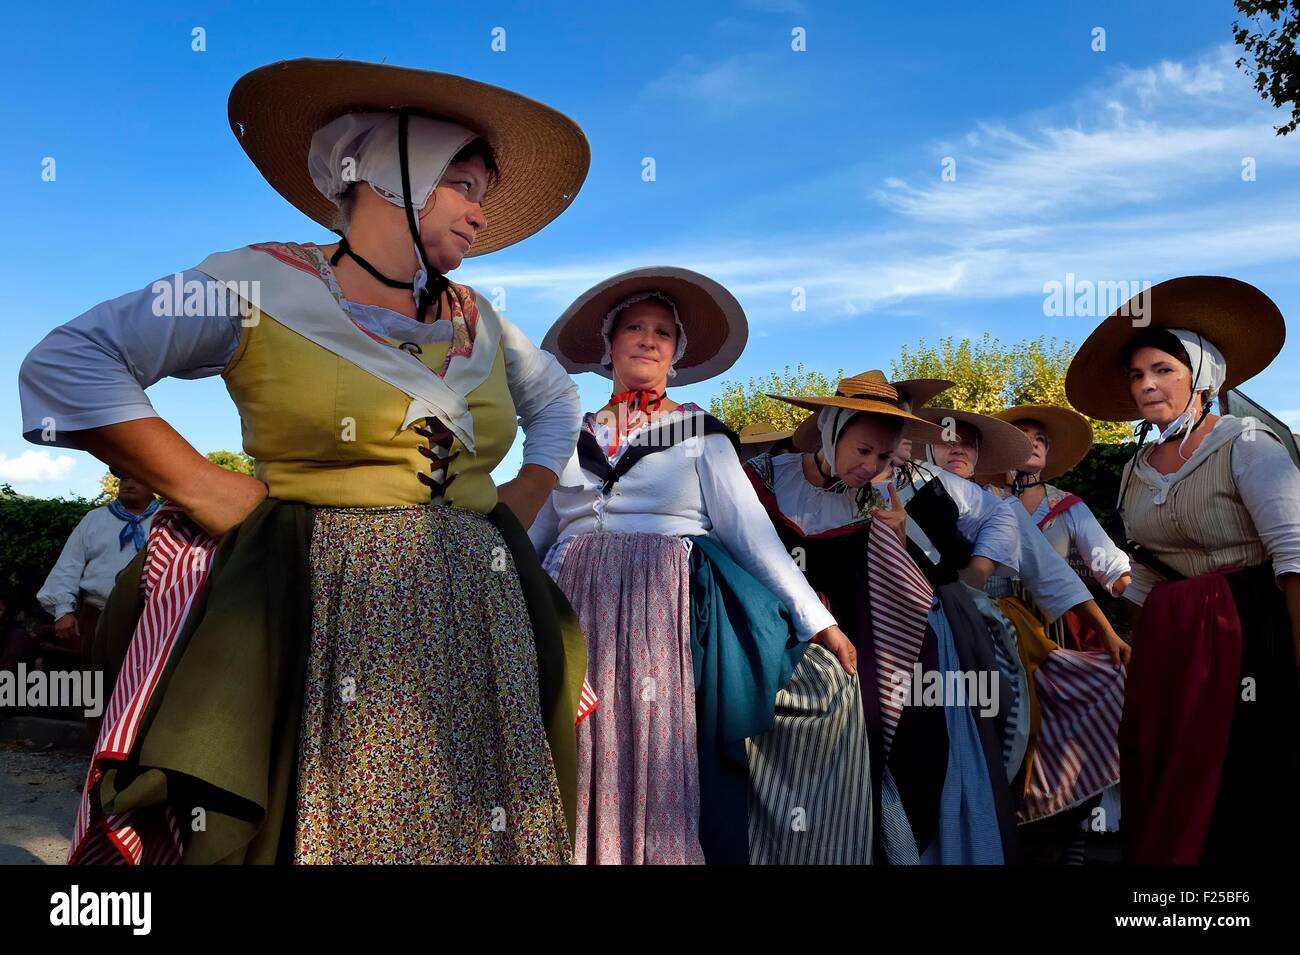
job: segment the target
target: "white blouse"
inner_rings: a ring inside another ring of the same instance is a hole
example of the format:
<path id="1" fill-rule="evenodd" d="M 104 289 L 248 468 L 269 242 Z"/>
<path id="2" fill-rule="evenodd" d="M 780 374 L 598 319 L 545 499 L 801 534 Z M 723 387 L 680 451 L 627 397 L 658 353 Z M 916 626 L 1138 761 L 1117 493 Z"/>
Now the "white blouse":
<path id="1" fill-rule="evenodd" d="M 723 434 L 704 435 L 696 433 L 665 449 L 646 455 L 622 476 L 607 496 L 601 493 L 602 480 L 581 468 L 576 451 L 560 473 L 558 484 L 528 533 L 541 558 L 578 533 L 635 532 L 677 536 L 709 535 L 717 539 L 737 562 L 776 595 L 791 612 L 798 636 L 805 641 L 835 623 L 833 615 L 825 608 L 781 542 L 742 467 L 730 440 Z M 677 408 L 652 422 L 657 426 L 690 413 Z"/>
<path id="2" fill-rule="evenodd" d="M 164 377 L 195 379 L 219 375 L 239 345 L 242 319 L 238 310 L 222 303 L 219 315 L 158 316 L 153 313 L 157 296 L 151 285 L 100 304 L 52 331 L 27 355 L 20 369 L 19 385 L 24 437 L 35 444 L 70 446 L 64 433 L 157 416 L 144 390 Z M 523 464 L 536 463 L 558 474 L 573 450 L 582 411 L 575 384 L 552 355 L 537 348 L 515 325 L 500 317 L 508 387 L 525 434 Z M 422 344 L 451 340 L 451 322 L 423 323 L 380 306 L 348 302 L 347 307 L 356 321 L 375 333 Z M 182 281 L 212 282 L 206 274 L 191 269 L 182 273 Z M 41 441 L 46 419 L 55 423 L 55 441 Z"/>
<path id="3" fill-rule="evenodd" d="M 772 458 L 773 474 L 773 489 L 782 513 L 796 524 L 805 535 L 811 535 L 838 528 L 863 520 L 858 507 L 856 489 L 833 491 L 810 484 L 803 472 L 803 455 L 799 453 L 787 453 Z"/>
<path id="4" fill-rule="evenodd" d="M 1109 591 L 1116 581 L 1131 570 L 1129 558 L 1114 542 L 1104 530 L 1085 502 L 1080 501 L 1056 517 L 1048 528 L 1042 532 L 1052 546 L 1063 558 L 1067 558 L 1072 544 L 1091 571 L 1095 580 Z M 1046 496 L 1031 515 L 1031 522 L 1037 526 L 1049 513 L 1051 506 Z"/>

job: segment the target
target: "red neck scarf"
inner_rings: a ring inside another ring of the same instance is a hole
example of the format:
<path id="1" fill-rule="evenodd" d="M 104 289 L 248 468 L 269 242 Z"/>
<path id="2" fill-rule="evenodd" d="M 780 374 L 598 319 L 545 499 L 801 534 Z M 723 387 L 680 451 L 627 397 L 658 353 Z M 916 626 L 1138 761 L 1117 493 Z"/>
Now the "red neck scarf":
<path id="1" fill-rule="evenodd" d="M 614 409 L 616 416 L 616 422 L 607 455 L 611 459 L 616 456 L 620 443 L 620 437 L 646 421 L 660 409 L 666 394 L 647 390 L 629 390 L 613 395 L 603 410 Z"/>

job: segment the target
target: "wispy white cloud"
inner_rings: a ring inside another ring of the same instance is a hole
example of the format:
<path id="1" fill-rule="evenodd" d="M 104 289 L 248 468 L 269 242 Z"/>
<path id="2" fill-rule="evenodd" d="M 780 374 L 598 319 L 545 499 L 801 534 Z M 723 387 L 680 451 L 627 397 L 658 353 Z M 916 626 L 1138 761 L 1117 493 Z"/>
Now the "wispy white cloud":
<path id="1" fill-rule="evenodd" d="M 772 82 L 772 76 L 778 65 L 775 54 L 761 52 L 738 54 L 718 60 L 708 60 L 692 54 L 679 58 L 663 74 L 652 80 L 645 86 L 644 95 L 653 98 L 667 98 L 684 100 L 715 110 L 772 103 L 777 100 L 787 99 L 793 94 L 789 84 Z"/>
<path id="2" fill-rule="evenodd" d="M 562 307 L 589 285 L 617 271 L 655 261 L 681 264 L 715 276 L 739 295 L 755 324 L 789 319 L 792 288 L 806 290 L 809 322 L 838 322 L 888 307 L 896 311 L 933 301 L 994 299 L 1043 294 L 1043 285 L 1071 273 L 1092 280 L 1154 281 L 1199 271 L 1218 274 L 1298 260 L 1294 224 L 1300 220 L 1300 189 L 1294 183 L 1300 152 L 1272 132 L 1276 117 L 1232 65 L 1230 49 L 1217 48 L 1194 62 L 1119 68 L 1107 81 L 1029 116 L 988 119 L 923 150 L 934 159 L 930 180 L 890 174 L 863 199 L 885 209 L 868 230 L 857 227 L 799 235 L 785 231 L 763 238 L 709 235 L 562 266 L 530 265 L 482 273 L 492 284 L 526 289 L 540 300 Z M 958 158 L 957 182 L 941 182 L 939 157 Z M 1242 179 L 1242 157 L 1256 159 L 1258 181 Z M 839 195 L 845 177 L 838 174 L 828 194 Z"/>
<path id="3" fill-rule="evenodd" d="M 17 484 L 62 481 L 70 475 L 75 466 L 75 459 L 68 455 L 52 456 L 49 450 L 27 450 L 13 458 L 0 452 L 0 479 Z"/>

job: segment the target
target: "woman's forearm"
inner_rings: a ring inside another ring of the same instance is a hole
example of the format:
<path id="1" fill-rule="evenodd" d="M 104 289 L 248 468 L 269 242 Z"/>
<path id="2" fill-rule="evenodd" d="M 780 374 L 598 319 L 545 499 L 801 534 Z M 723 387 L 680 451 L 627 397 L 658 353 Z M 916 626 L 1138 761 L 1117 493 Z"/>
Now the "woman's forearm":
<path id="1" fill-rule="evenodd" d="M 159 418 L 143 418 L 66 434 L 79 449 L 90 453 L 113 468 L 129 474 L 146 483 L 166 498 L 185 508 L 193 507 L 200 495 L 204 479 L 211 469 L 220 469 L 203 456 L 166 422 Z"/>
<path id="2" fill-rule="evenodd" d="M 991 559 L 981 556 L 973 556 L 965 568 L 959 572 L 959 577 L 968 585 L 978 590 L 983 588 L 995 569 L 995 565 Z"/>

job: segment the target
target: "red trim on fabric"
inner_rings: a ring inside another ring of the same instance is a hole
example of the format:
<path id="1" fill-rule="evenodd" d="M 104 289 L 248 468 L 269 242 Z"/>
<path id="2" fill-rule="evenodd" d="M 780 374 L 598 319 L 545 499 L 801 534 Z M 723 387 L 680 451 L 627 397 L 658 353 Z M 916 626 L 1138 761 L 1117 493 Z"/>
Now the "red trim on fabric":
<path id="1" fill-rule="evenodd" d="M 1037 524 L 1038 528 L 1042 530 L 1046 528 L 1048 524 L 1058 516 L 1077 504 L 1082 503 L 1082 499 L 1074 494 L 1068 494 L 1059 501 L 1049 511 Z"/>
<path id="2" fill-rule="evenodd" d="M 318 270 L 289 253 L 280 251 L 285 247 L 286 243 L 256 243 L 248 247 L 265 253 L 284 263 L 300 269 L 318 278 L 320 277 Z M 314 247 L 313 243 L 303 243 L 301 247 Z"/>

